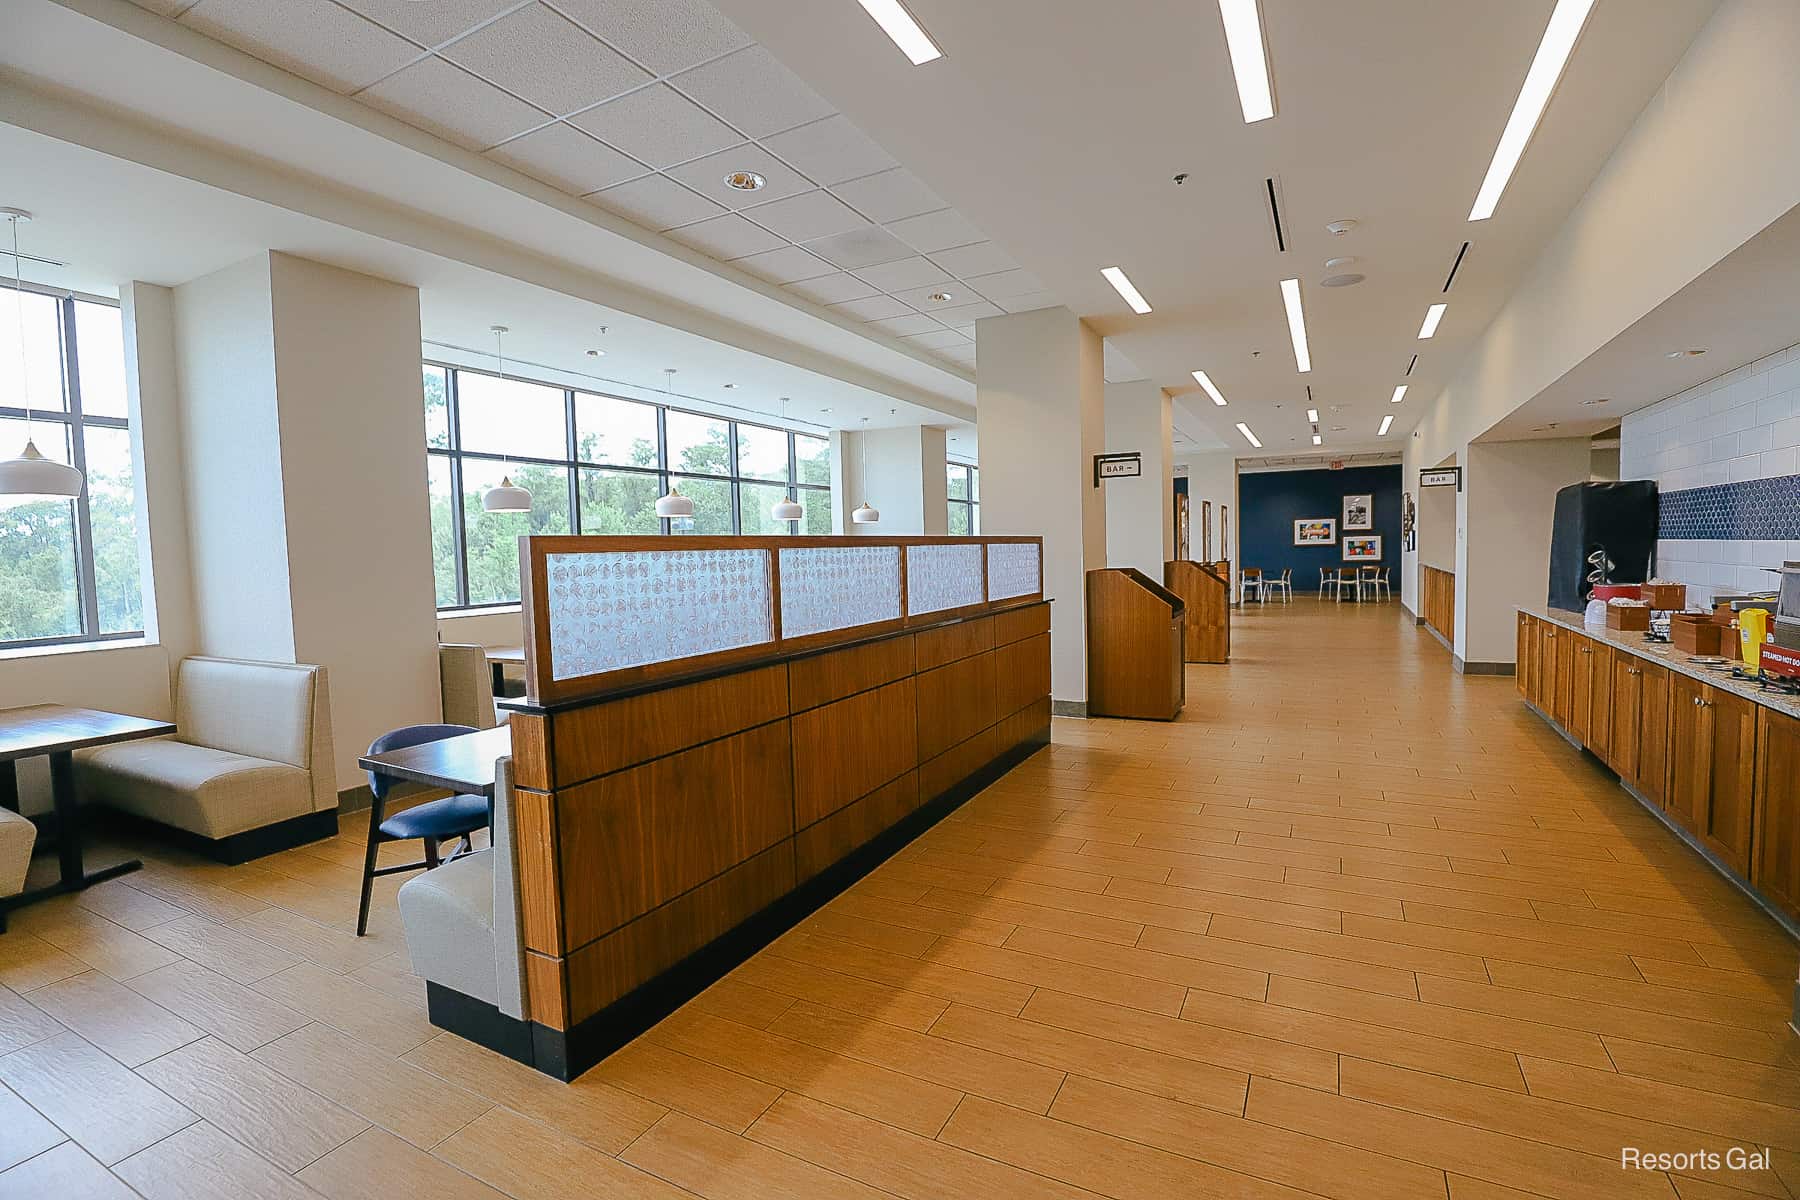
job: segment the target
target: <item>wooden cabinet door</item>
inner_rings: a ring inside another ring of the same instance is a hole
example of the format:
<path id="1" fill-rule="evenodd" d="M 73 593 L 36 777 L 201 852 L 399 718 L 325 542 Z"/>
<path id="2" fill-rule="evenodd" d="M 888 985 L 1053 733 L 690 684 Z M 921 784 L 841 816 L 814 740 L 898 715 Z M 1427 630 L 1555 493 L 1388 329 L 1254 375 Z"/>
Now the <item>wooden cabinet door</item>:
<path id="1" fill-rule="evenodd" d="M 1577 635 L 1571 638 L 1572 647 L 1571 698 L 1567 731 L 1581 744 L 1586 745 L 1590 737 L 1593 693 L 1592 660 L 1593 645 L 1590 639 Z"/>
<path id="2" fill-rule="evenodd" d="M 1658 806 L 1666 806 L 1668 802 L 1671 703 L 1670 694 L 1671 671 L 1639 660 L 1640 686 L 1636 773 L 1631 782 L 1640 792 Z"/>
<path id="3" fill-rule="evenodd" d="M 1527 699 L 1531 697 L 1536 654 L 1535 647 L 1535 619 L 1520 612 L 1517 616 L 1515 683 L 1519 694 Z"/>
<path id="4" fill-rule="evenodd" d="M 1622 654 L 1616 656 L 1613 668 L 1611 731 L 1609 746 L 1611 753 L 1608 763 L 1624 781 L 1635 784 L 1638 768 L 1643 689 L 1642 666 L 1634 656 Z"/>
<path id="5" fill-rule="evenodd" d="M 1741 877 L 1750 877 L 1754 807 L 1754 779 L 1758 706 L 1750 700 L 1703 684 L 1700 708 L 1710 743 L 1701 748 L 1710 762 L 1708 791 L 1702 795 L 1695 832 L 1715 855 Z"/>
<path id="6" fill-rule="evenodd" d="M 1710 690 L 1704 684 L 1678 673 L 1670 681 L 1668 788 L 1663 807 L 1676 822 L 1691 832 L 1698 833 L 1703 822 L 1707 796 L 1712 786 L 1712 732 L 1711 711 L 1706 708 L 1704 694 Z"/>
<path id="7" fill-rule="evenodd" d="M 1611 647 L 1594 640 L 1590 645 L 1589 669 L 1590 709 L 1585 745 L 1604 762 L 1611 763 L 1612 698 L 1614 683 L 1614 655 Z"/>
<path id="8" fill-rule="evenodd" d="M 1535 678 L 1536 682 L 1534 702 L 1545 715 L 1554 718 L 1554 702 L 1557 689 L 1558 669 L 1557 640 L 1562 632 L 1560 628 L 1547 622 L 1541 622 L 1538 639 L 1538 665 Z"/>
<path id="9" fill-rule="evenodd" d="M 1800 920 L 1800 720 L 1764 707 L 1759 712 L 1755 789 L 1752 882 L 1756 888 L 1791 916 Z"/>
<path id="10" fill-rule="evenodd" d="M 1552 700 L 1552 716 L 1564 730 L 1569 730 L 1572 724 L 1573 690 L 1577 644 L 1585 639 L 1565 629 L 1557 629 L 1556 650 L 1557 666 L 1556 687 Z"/>

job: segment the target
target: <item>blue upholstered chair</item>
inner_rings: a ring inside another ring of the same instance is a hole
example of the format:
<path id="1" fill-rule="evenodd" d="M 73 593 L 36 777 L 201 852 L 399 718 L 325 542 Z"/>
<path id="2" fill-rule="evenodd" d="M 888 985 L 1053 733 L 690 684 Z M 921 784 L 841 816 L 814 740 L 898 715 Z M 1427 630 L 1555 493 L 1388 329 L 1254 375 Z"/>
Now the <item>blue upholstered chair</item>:
<path id="1" fill-rule="evenodd" d="M 491 824 L 489 800 L 479 795 L 455 795 L 421 803 L 384 820 L 385 802 L 398 780 L 368 771 L 371 796 L 370 821 L 361 891 L 357 935 L 365 935 L 373 880 L 377 876 L 435 868 L 440 865 L 440 842 L 450 838 L 463 839 L 452 859 L 472 849 L 471 834 Z M 376 755 L 478 731 L 470 726 L 452 724 L 435 724 L 404 727 L 379 736 L 370 746 L 368 754 Z M 378 847 L 385 842 L 421 839 L 425 853 L 423 861 L 376 869 Z"/>

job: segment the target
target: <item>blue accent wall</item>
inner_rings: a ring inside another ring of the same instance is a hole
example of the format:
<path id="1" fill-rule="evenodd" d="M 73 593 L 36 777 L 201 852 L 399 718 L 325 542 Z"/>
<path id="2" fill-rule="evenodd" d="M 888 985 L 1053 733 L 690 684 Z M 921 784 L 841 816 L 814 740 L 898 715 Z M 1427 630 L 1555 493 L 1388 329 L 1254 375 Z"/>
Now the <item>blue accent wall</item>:
<path id="1" fill-rule="evenodd" d="M 1388 466 L 1245 473 L 1238 478 L 1240 567 L 1261 567 L 1267 577 L 1277 577 L 1283 568 L 1292 568 L 1295 591 L 1317 592 L 1320 567 L 1331 569 L 1346 565 L 1341 555 L 1343 496 L 1353 494 L 1373 494 L 1375 528 L 1364 532 L 1382 536 L 1382 564 L 1391 568 L 1397 596 L 1401 548 L 1402 466 Z M 1338 542 L 1327 546 L 1293 546 L 1293 524 L 1295 520 L 1328 517 L 1339 521 Z"/>
<path id="2" fill-rule="evenodd" d="M 1787 475 L 1661 493 L 1659 509 L 1661 539 L 1800 541 L 1800 475 Z"/>

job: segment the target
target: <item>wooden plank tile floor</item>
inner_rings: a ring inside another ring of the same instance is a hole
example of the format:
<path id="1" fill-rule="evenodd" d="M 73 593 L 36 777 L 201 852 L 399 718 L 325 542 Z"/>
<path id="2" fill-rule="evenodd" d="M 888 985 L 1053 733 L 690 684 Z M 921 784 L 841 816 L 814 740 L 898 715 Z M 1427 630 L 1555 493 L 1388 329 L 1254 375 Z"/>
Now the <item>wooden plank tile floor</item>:
<path id="1" fill-rule="evenodd" d="M 1785 1022 L 1800 949 L 1517 701 L 1511 680 L 1457 677 L 1445 651 L 1389 604 L 1354 607 L 1302 601 L 1241 614 L 1230 667 L 1190 667 L 1188 708 L 1176 724 L 1057 721 L 1053 743 L 820 912 L 575 1085 L 562 1085 L 431 1027 L 403 949 L 390 879 L 378 882 L 370 939 L 353 938 L 360 831 L 234 869 L 151 847 L 144 872 L 19 914 L 0 942 L 0 1197 L 674 1197 L 1248 1197 L 1421 1198 L 1800 1197 L 1800 1049 Z M 1690 1154 L 1772 1146 L 1767 1169 L 1621 1169 L 1621 1148 Z"/>

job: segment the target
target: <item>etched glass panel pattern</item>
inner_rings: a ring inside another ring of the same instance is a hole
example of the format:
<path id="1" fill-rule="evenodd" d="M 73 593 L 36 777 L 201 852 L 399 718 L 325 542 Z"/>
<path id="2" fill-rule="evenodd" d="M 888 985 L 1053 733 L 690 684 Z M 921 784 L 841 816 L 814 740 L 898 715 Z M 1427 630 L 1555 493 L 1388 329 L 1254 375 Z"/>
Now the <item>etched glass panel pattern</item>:
<path id="1" fill-rule="evenodd" d="M 780 549 L 782 635 L 788 639 L 900 618 L 900 547 L 894 546 Z"/>
<path id="2" fill-rule="evenodd" d="M 1036 594 L 1041 591 L 1041 547 L 1035 543 L 995 543 L 988 546 L 988 588 L 990 601 Z"/>
<path id="3" fill-rule="evenodd" d="M 767 549 L 659 551 L 547 555 L 546 562 L 552 675 L 558 681 L 629 667 L 690 657 L 773 641 L 774 631 Z"/>
<path id="4" fill-rule="evenodd" d="M 979 604 L 984 601 L 982 575 L 982 546 L 977 544 L 907 546 L 908 614 L 921 614 Z"/>

